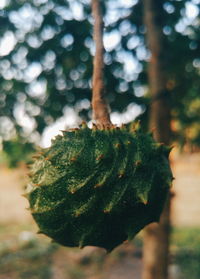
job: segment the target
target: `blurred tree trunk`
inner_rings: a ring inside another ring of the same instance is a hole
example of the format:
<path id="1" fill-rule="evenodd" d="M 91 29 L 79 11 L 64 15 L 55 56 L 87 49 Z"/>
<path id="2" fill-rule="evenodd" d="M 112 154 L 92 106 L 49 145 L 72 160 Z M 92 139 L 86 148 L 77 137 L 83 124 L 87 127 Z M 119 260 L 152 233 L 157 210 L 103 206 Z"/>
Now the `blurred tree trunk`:
<path id="1" fill-rule="evenodd" d="M 167 66 L 166 59 L 167 51 L 165 45 L 165 38 L 163 34 L 163 0 L 143 0 L 144 22 L 146 26 L 146 36 L 148 47 L 151 53 L 151 56 L 148 67 L 148 74 L 151 97 L 152 101 L 150 111 L 150 129 L 154 129 L 154 138 L 158 141 L 169 145 L 170 139 L 170 110 L 169 93 L 167 90 L 167 77 L 166 72 Z M 168 198 L 159 224 L 151 224 L 146 228 L 144 238 L 144 266 L 142 279 L 164 279 L 168 278 L 169 247 L 170 223 L 170 198 Z"/>

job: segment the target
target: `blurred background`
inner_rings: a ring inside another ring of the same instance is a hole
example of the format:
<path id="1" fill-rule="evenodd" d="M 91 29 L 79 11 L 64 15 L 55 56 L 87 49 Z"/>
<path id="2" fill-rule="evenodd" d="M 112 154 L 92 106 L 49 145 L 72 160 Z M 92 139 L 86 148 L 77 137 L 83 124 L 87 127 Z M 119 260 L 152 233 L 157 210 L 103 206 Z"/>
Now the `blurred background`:
<path id="1" fill-rule="evenodd" d="M 88 246 L 84 250 L 64 248 L 50 242 L 48 238 L 36 234 L 37 228 L 26 208 L 29 204 L 21 195 L 27 182 L 27 166 L 31 161 L 37 146 L 46 147 L 50 146 L 52 138 L 66 128 L 77 127 L 84 119 L 90 127 L 92 122 L 91 97 L 92 62 L 95 48 L 92 36 L 93 30 L 90 0 L 0 0 L 0 7 L 0 279 L 36 278 L 53 279 L 57 278 L 82 279 L 101 279 L 140 278 L 143 264 L 142 255 L 143 232 L 132 242 L 121 245 L 108 256 L 104 250 Z M 174 0 L 162 1 L 158 0 L 153 4 L 158 5 L 159 16 L 158 25 L 162 33 L 163 47 L 161 60 L 165 60 L 166 91 L 168 96 L 171 114 L 170 126 L 171 130 L 170 142 L 175 146 L 171 154 L 171 163 L 174 175 L 172 206 L 171 215 L 172 229 L 170 249 L 169 279 L 200 279 L 200 123 L 200 0 Z M 152 102 L 151 92 L 148 80 L 148 66 L 151 61 L 151 53 L 146 42 L 147 27 L 144 23 L 144 2 L 135 0 L 102 0 L 104 16 L 105 74 L 106 95 L 110 108 L 112 122 L 118 125 L 140 119 L 143 130 L 148 130 L 150 109 Z"/>

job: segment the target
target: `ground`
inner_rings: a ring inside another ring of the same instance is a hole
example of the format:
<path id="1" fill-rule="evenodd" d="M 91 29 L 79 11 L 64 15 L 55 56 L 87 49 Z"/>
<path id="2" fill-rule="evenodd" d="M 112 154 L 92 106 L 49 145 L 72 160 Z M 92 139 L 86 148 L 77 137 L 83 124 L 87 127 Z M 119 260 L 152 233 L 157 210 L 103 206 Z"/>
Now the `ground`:
<path id="1" fill-rule="evenodd" d="M 110 255 L 106 255 L 105 250 L 92 247 L 87 247 L 82 250 L 76 249 L 70 249 L 53 244 L 50 244 L 47 237 L 36 234 L 37 228 L 28 210 L 24 210 L 28 205 L 27 201 L 21 196 L 26 180 L 25 169 L 11 170 L 2 167 L 0 170 L 0 268 L 0 279 L 16 279 L 20 278 L 31 279 L 80 279 L 84 278 L 91 279 L 116 279 L 141 278 L 142 262 L 141 235 L 132 243 L 127 243 L 120 246 L 116 249 Z M 172 167 L 175 178 L 173 189 L 175 195 L 173 199 L 172 210 L 172 222 L 174 227 L 176 227 L 172 243 L 172 261 L 170 267 L 170 273 L 171 279 L 185 279 L 187 272 L 185 268 L 188 262 L 188 258 L 192 256 L 196 247 L 200 247 L 200 240 L 199 235 L 200 229 L 200 205 L 199 201 L 200 191 L 200 154 L 184 154 L 180 155 L 175 151 L 172 157 Z M 200 279 L 199 263 L 198 252 L 192 262 L 192 267 L 193 273 L 189 273 L 190 279 Z M 179 255 L 179 247 L 182 247 L 182 239 L 184 239 L 184 253 Z M 186 263 L 182 268 L 179 261 Z"/>

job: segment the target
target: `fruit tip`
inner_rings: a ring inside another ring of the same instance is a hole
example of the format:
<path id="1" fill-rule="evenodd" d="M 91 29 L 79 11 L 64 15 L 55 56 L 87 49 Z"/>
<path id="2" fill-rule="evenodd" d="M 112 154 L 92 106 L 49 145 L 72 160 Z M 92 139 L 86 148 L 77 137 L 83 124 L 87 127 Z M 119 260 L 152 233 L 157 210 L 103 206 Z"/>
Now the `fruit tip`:
<path id="1" fill-rule="evenodd" d="M 75 216 L 76 218 L 80 216 L 81 215 L 80 212 L 78 212 L 74 214 L 74 218 Z"/>
<path id="2" fill-rule="evenodd" d="M 98 130 L 98 128 L 96 124 L 94 123 L 92 123 L 92 130 L 94 131 Z"/>
<path id="3" fill-rule="evenodd" d="M 34 155 L 33 154 L 32 159 L 38 159 L 41 155 L 39 153 Z"/>
<path id="4" fill-rule="evenodd" d="M 121 130 L 126 130 L 126 125 L 124 124 L 123 123 L 120 127 Z"/>
<path id="5" fill-rule="evenodd" d="M 68 131 L 72 133 L 74 132 L 75 134 L 79 132 L 80 130 L 80 128 L 70 128 Z"/>
<path id="6" fill-rule="evenodd" d="M 120 178 L 124 177 L 125 173 L 123 172 L 124 173 L 119 173 L 118 176 L 118 178 Z"/>
<path id="7" fill-rule="evenodd" d="M 134 162 L 134 165 L 137 166 L 141 165 L 142 161 L 141 163 L 141 160 L 136 160 L 138 161 Z"/>
<path id="8" fill-rule="evenodd" d="M 130 127 L 130 131 L 133 132 L 139 131 L 141 128 L 141 121 L 139 120 L 136 122 L 131 123 Z"/>
<path id="9" fill-rule="evenodd" d="M 143 194 L 145 193 L 138 195 L 139 199 L 139 200 L 142 204 L 147 205 L 148 203 L 148 198 L 147 194 Z"/>
<path id="10" fill-rule="evenodd" d="M 99 155 L 96 159 L 96 161 L 102 160 L 104 157 L 104 155 L 103 154 Z"/>
<path id="11" fill-rule="evenodd" d="M 34 186 L 38 187 L 42 185 L 43 184 L 36 183 L 35 185 L 33 182 L 33 186 Z"/>
<path id="12" fill-rule="evenodd" d="M 22 196 L 22 197 L 27 199 L 29 195 L 26 193 L 20 195 Z"/>
<path id="13" fill-rule="evenodd" d="M 113 130 L 111 131 L 116 130 L 117 126 L 113 124 L 111 124 L 110 129 Z"/>
<path id="14" fill-rule="evenodd" d="M 77 160 L 77 158 L 75 157 L 73 157 L 69 160 L 72 162 L 78 161 Z"/>
<path id="15" fill-rule="evenodd" d="M 121 146 L 121 144 L 120 143 L 116 143 L 115 146 L 115 148 L 120 148 Z"/>
<path id="16" fill-rule="evenodd" d="M 105 214 L 109 214 L 110 212 L 110 210 L 108 209 L 104 209 L 103 212 Z"/>
<path id="17" fill-rule="evenodd" d="M 175 144 L 174 144 L 169 146 L 170 150 L 174 149 L 174 148 L 178 146 Z"/>
<path id="18" fill-rule="evenodd" d="M 93 187 L 96 188 L 94 189 L 99 188 L 103 186 L 103 184 L 98 183 L 100 184 L 97 184 Z"/>
<path id="19" fill-rule="evenodd" d="M 82 121 L 81 124 L 81 128 L 84 129 L 88 128 L 86 121 Z"/>

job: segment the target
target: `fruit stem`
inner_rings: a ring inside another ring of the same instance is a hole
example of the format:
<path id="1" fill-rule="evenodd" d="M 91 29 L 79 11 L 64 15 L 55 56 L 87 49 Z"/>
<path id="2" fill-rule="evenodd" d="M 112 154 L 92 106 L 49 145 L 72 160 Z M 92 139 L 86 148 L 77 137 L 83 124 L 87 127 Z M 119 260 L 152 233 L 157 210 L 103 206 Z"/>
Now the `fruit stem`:
<path id="1" fill-rule="evenodd" d="M 107 103 L 105 99 L 105 95 L 104 72 L 104 57 L 103 34 L 103 19 L 101 5 L 101 0 L 92 0 L 92 12 L 94 20 L 94 27 L 93 38 L 96 45 L 96 49 L 94 58 L 93 63 L 93 77 L 92 84 L 93 86 L 92 99 L 93 117 L 97 124 L 98 128 L 103 128 L 107 127 L 107 128 L 111 126 L 111 123 Z"/>

